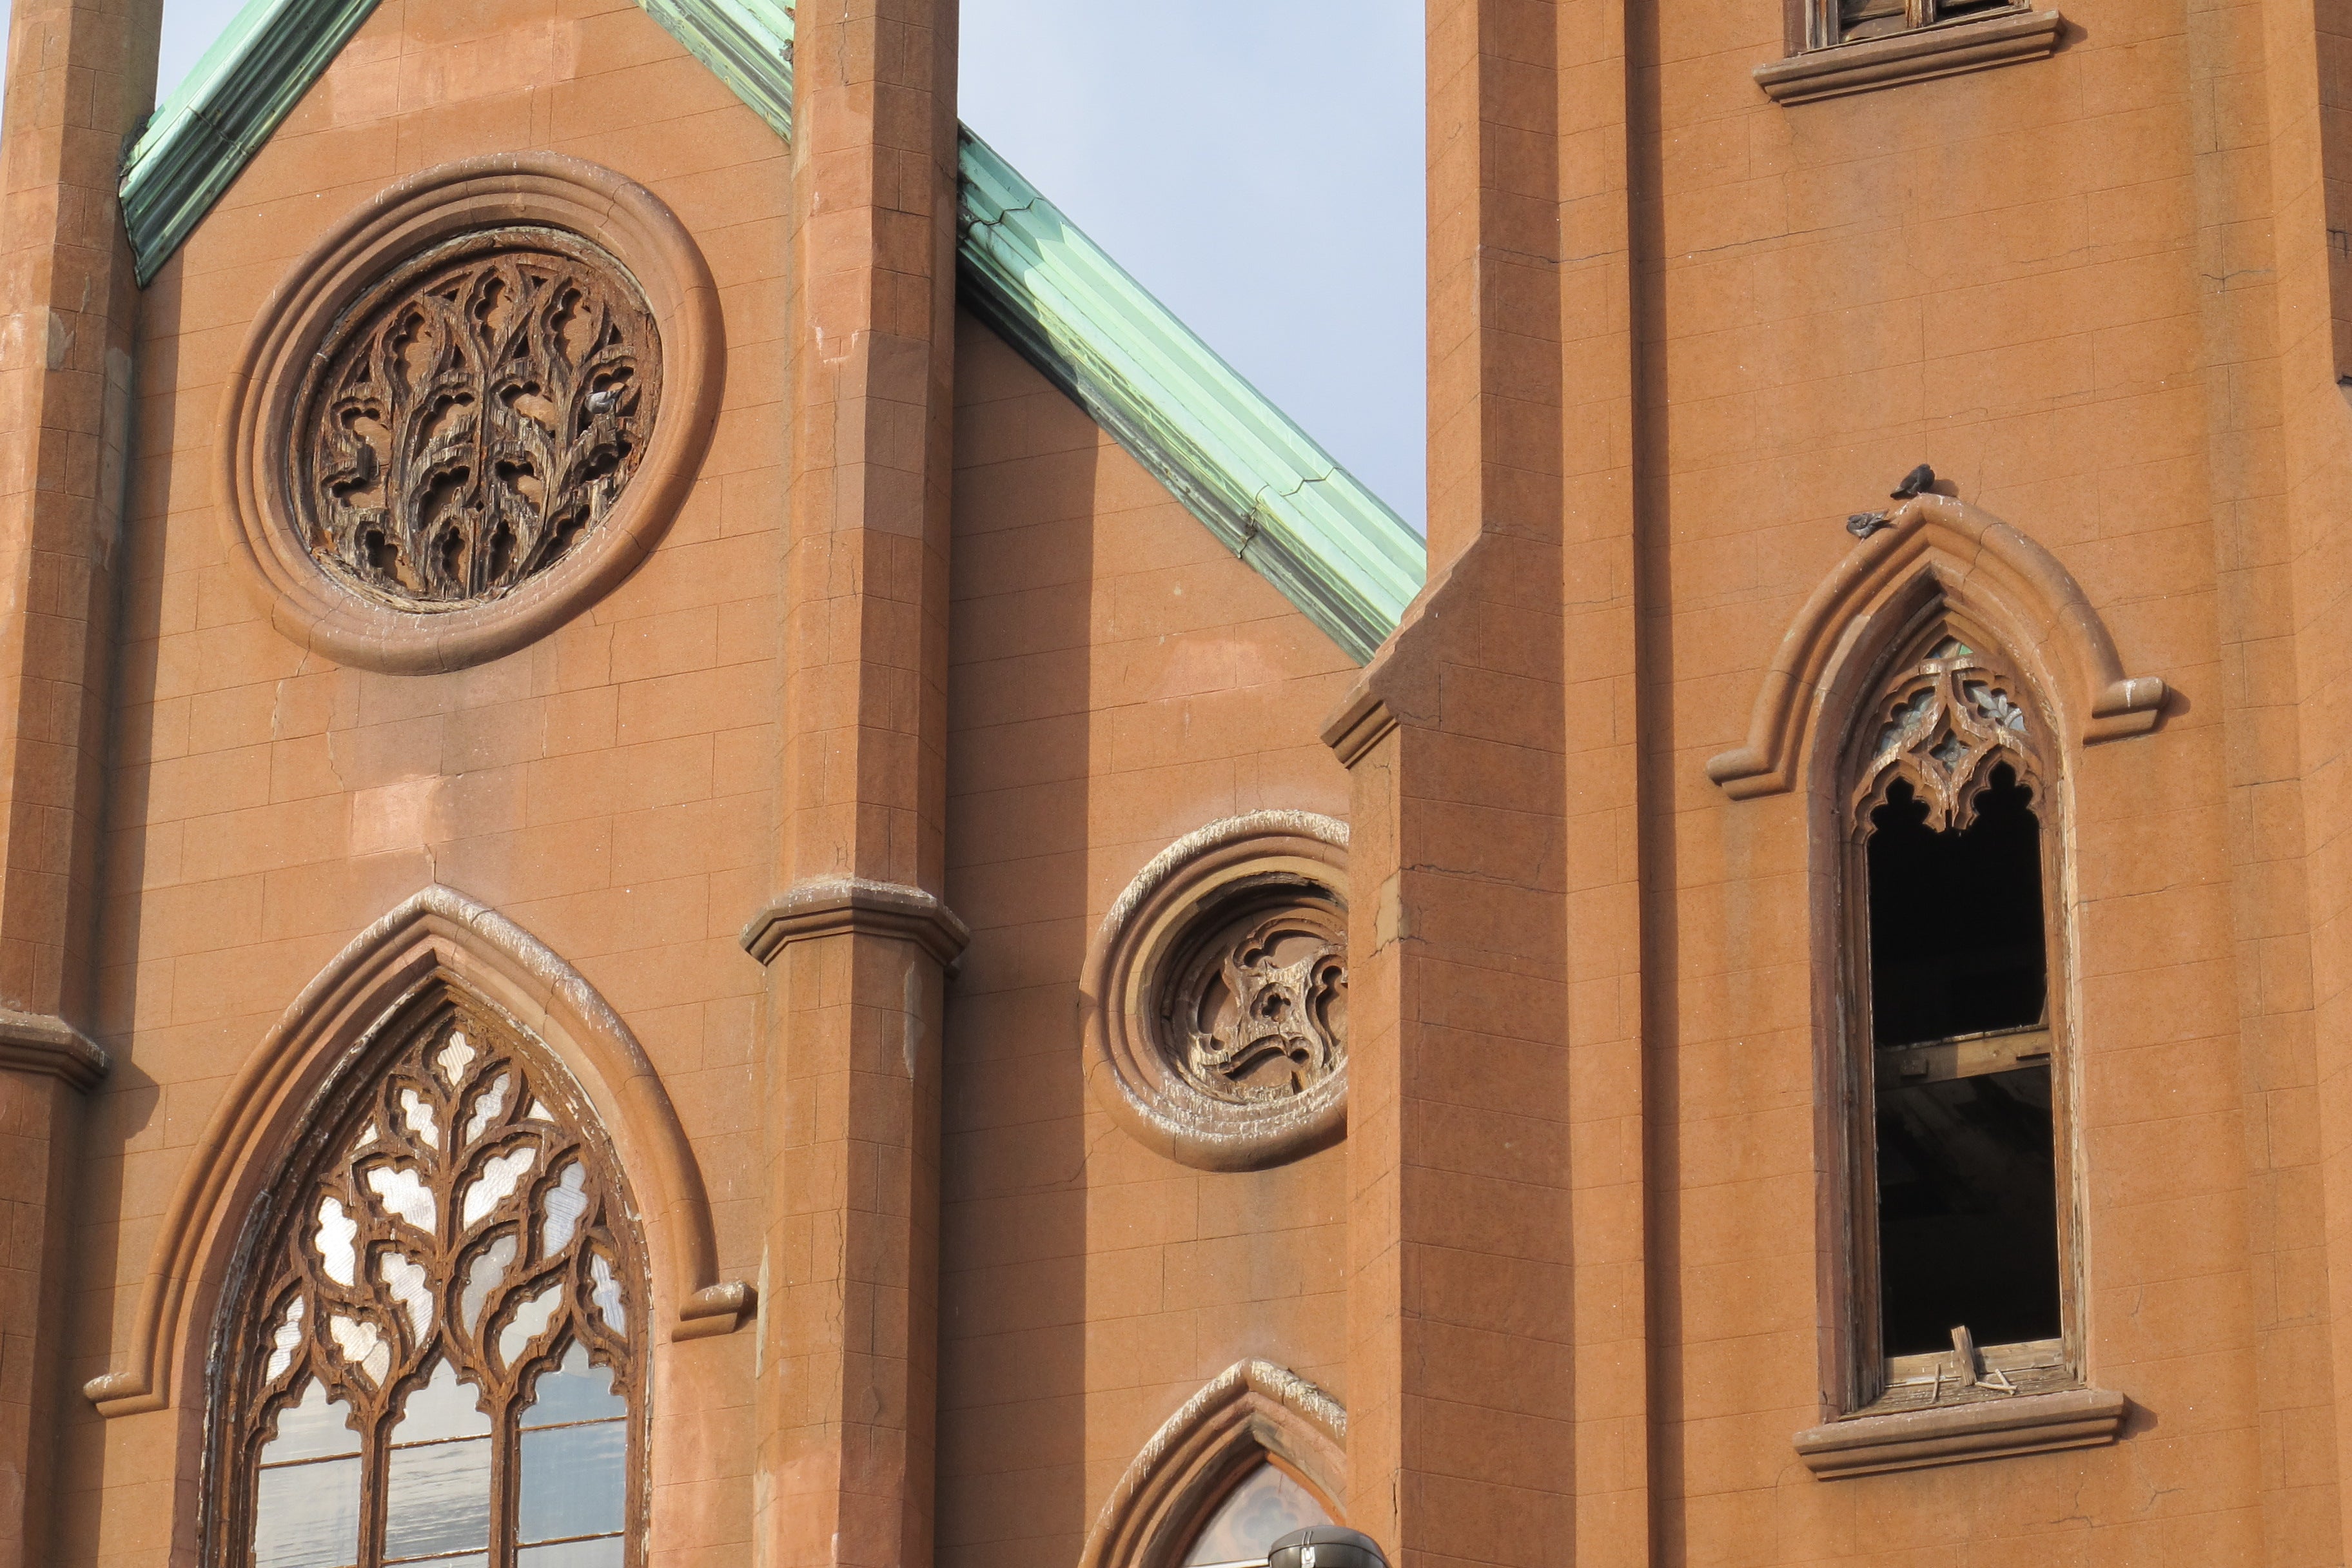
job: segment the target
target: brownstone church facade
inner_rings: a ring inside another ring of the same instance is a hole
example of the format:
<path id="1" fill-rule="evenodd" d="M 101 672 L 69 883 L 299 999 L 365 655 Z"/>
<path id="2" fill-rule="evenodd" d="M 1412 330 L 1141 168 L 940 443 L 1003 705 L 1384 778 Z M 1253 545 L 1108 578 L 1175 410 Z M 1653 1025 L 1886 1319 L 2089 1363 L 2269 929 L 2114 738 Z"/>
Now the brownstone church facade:
<path id="1" fill-rule="evenodd" d="M 1248 1568 L 1301 1524 L 1365 1531 L 1397 1567 L 2339 1565 L 2352 1533 L 2352 12 L 2342 0 L 1479 0 L 1428 5 L 1429 507 L 1425 545 L 957 120 L 955 0 L 257 0 L 159 106 L 156 0 L 16 0 L 0 167 L 0 1568 Z"/>

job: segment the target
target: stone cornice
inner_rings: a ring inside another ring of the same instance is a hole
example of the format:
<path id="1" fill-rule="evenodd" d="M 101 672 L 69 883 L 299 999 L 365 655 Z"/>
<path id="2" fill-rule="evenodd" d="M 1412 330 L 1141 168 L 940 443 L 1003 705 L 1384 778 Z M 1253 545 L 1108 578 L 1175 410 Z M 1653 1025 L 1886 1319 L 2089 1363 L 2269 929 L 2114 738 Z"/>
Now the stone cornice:
<path id="1" fill-rule="evenodd" d="M 739 941 L 750 954 L 765 965 L 792 942 L 845 933 L 878 935 L 915 942 L 944 968 L 951 968 L 970 941 L 970 928 L 934 895 L 917 887 L 845 877 L 813 879 L 794 885 L 761 910 L 742 929 Z"/>
<path id="2" fill-rule="evenodd" d="M 86 1093 L 108 1074 L 111 1064 L 106 1053 L 76 1028 L 55 1016 L 0 1008 L 0 1070 L 56 1078 Z"/>
<path id="3" fill-rule="evenodd" d="M 1320 732 L 1321 741 L 1332 751 L 1342 766 L 1350 767 L 1398 725 L 1396 718 L 1382 697 L 1360 679 L 1340 706 L 1325 722 Z"/>

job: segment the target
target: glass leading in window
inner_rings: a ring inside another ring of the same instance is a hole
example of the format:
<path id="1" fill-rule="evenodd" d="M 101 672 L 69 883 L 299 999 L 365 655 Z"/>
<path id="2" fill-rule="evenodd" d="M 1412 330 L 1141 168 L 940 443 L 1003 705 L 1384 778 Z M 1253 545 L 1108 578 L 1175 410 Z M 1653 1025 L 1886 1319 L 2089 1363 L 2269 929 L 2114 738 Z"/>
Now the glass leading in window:
<path id="1" fill-rule="evenodd" d="M 252 1285 L 226 1321 L 226 1384 L 215 1411 L 226 1493 L 214 1501 L 215 1562 L 255 1568 L 636 1568 L 642 1356 L 632 1332 L 636 1253 L 606 1160 L 562 1074 L 536 1061 L 504 1022 L 446 997 L 420 1006 L 302 1141 L 245 1274 Z"/>

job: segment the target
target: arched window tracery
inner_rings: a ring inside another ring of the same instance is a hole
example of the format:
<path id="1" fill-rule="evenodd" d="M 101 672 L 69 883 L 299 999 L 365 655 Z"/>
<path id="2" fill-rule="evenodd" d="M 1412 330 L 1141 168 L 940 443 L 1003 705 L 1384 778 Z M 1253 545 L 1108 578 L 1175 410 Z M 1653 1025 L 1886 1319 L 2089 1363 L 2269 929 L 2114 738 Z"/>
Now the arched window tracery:
<path id="1" fill-rule="evenodd" d="M 1850 1409 L 1886 1411 L 2002 1398 L 2079 1383 L 2071 1181 L 2066 1159 L 2069 1088 L 2056 732 L 2038 695 L 1980 632 L 1939 613 L 1887 668 L 1853 731 L 1840 780 L 1846 830 L 1844 960 L 1851 1333 L 1855 1349 Z"/>
<path id="2" fill-rule="evenodd" d="M 224 1491 L 215 1500 L 215 1560 L 245 1568 L 635 1568 L 643 1435 L 643 1272 L 615 1173 L 575 1088 L 502 1017 L 457 993 L 438 993 L 412 1005 L 314 1118 L 287 1163 L 223 1323 L 216 1432 Z"/>

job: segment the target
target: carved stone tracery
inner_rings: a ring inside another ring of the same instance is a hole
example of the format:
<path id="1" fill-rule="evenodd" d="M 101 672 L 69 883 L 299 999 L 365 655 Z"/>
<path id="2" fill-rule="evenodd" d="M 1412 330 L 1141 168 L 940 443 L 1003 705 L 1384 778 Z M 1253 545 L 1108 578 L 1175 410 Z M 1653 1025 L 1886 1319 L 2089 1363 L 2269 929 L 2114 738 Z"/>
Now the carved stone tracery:
<path id="1" fill-rule="evenodd" d="M 554 564 L 603 522 L 644 456 L 661 400 L 661 352 L 656 321 L 624 268 L 593 244 L 551 228 L 513 226 L 465 235 L 411 258 L 359 297 L 331 331 L 301 392 L 290 487 L 312 558 L 352 587 L 399 610 L 445 610 L 496 598 Z"/>
<path id="2" fill-rule="evenodd" d="M 1322 1147 L 1344 1129 L 1347 1059 L 1347 919 L 1344 825 L 1308 812 L 1273 811 L 1222 820 L 1185 836 L 1144 868 L 1107 914 L 1091 947 L 1081 980 L 1087 1077 L 1098 1101 L 1138 1139 L 1174 1160 L 1212 1170 L 1255 1169 Z"/>
<path id="3" fill-rule="evenodd" d="M 1861 763 L 1853 773 L 1852 820 L 1866 825 L 1897 783 L 1906 783 L 1927 808 L 1925 826 L 1931 831 L 1968 827 L 1975 818 L 1977 802 L 2002 763 L 2039 796 L 2042 773 L 2037 751 L 2050 725 L 2034 709 L 2032 691 L 2011 673 L 1948 628 L 1936 633 L 1922 658 L 1899 667 L 1864 711 Z"/>
<path id="4" fill-rule="evenodd" d="M 1344 1051 L 1346 994 L 1345 918 L 1311 895 L 1269 911 L 1253 910 L 1198 943 L 1170 991 L 1171 1058 L 1178 1071 L 1202 1093 L 1238 1104 L 1265 1103 L 1289 1098 L 1310 1089 L 1337 1068 Z"/>
<path id="5" fill-rule="evenodd" d="M 222 1561 L 241 1564 L 255 1536 L 255 1479 L 292 1406 L 323 1397 L 343 1411 L 365 1460 L 361 1557 L 376 1561 L 385 1526 L 380 1447 L 420 1387 L 446 1363 L 487 1417 L 510 1475 L 515 1429 L 541 1376 L 575 1347 L 637 1408 L 645 1311 L 635 1239 L 604 1153 L 588 1137 L 571 1085 L 520 1050 L 505 1020 L 449 992 L 416 1005 L 339 1109 L 320 1119 L 289 1163 L 267 1230 L 260 1232 L 237 1310 L 224 1319 L 220 1362 L 227 1371 L 220 1439 L 239 1480 L 213 1526 Z M 493 1542 L 511 1540 L 511 1491 L 493 1487 L 487 1518 Z"/>

